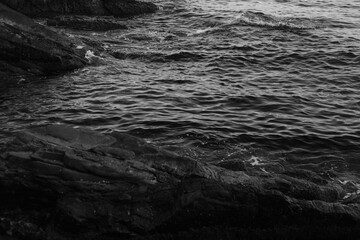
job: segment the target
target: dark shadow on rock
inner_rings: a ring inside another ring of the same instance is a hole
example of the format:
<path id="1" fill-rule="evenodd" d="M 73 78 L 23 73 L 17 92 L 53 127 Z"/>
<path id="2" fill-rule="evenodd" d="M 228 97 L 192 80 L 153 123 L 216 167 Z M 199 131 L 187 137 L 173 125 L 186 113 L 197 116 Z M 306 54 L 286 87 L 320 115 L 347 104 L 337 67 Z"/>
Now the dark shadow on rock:
<path id="1" fill-rule="evenodd" d="M 88 62 L 85 56 L 86 52 L 89 48 L 78 49 L 77 46 L 82 43 L 80 41 L 54 31 L 11 9 L 0 3 L 0 77 L 4 77 L 10 75 L 42 75 L 53 74 L 71 70 L 85 66 Z"/>
<path id="2" fill-rule="evenodd" d="M 120 23 L 118 19 L 111 18 L 107 17 L 94 17 L 82 16 L 64 15 L 60 15 L 62 16 L 57 16 L 50 19 L 47 19 L 46 24 L 50 26 L 65 28 L 77 30 L 88 31 L 104 31 L 120 29 L 129 29 L 125 24 Z"/>
<path id="3" fill-rule="evenodd" d="M 216 166 L 178 155 L 150 144 L 143 140 L 127 134 L 116 132 L 106 135 L 82 128 L 74 128 L 63 125 L 50 125 L 27 130 L 19 134 L 0 148 L 0 235 L 11 232 L 11 236 L 23 239 L 149 239 L 251 239 L 313 239 L 308 237 L 315 236 L 344 237 L 344 239 L 359 232 L 360 224 L 360 203 L 358 198 L 346 201 L 347 189 L 340 181 L 324 179 L 316 173 L 305 170 L 298 170 L 289 165 L 284 164 L 282 168 L 272 168 L 273 172 L 266 172 L 230 162 Z M 296 238 L 291 238 L 291 232 L 297 233 Z"/>
<path id="4" fill-rule="evenodd" d="M 154 13 L 158 8 L 152 3 L 133 0 L 75 0 L 48 0 L 44 1 L 34 0 L 0 0 L 0 3 L 3 3 L 20 12 L 29 16 L 41 17 L 67 14 L 86 15 L 112 15 L 122 17 L 134 16 L 135 15 L 147 13 Z"/>

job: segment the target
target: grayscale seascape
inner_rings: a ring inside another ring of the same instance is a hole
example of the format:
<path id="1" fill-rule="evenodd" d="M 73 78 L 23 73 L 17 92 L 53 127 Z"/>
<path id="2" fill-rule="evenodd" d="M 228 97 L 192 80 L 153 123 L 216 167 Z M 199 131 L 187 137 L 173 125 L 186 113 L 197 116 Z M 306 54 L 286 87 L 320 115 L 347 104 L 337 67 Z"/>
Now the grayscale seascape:
<path id="1" fill-rule="evenodd" d="M 338 181 L 339 186 L 348 184 L 348 188 L 339 199 L 357 198 L 357 210 L 360 206 L 360 0 L 226 0 L 147 0 L 159 7 L 156 12 L 121 18 L 106 16 L 46 17 L 35 17 L 35 22 L 76 40 L 73 46 L 76 51 L 84 50 L 86 65 L 72 70 L 47 74 L 7 74 L 7 82 L 0 90 L 0 143 L 5 144 L 17 134 L 25 129 L 59 124 L 78 128 L 83 127 L 104 134 L 122 132 L 144 139 L 149 143 L 186 159 L 193 159 L 203 164 L 220 164 L 230 161 L 242 162 L 246 168 L 255 168 L 263 174 L 275 172 L 280 174 L 277 166 L 288 166 L 318 173 L 328 181 Z M 103 30 L 103 25 L 93 30 L 91 20 L 102 24 L 111 23 L 110 29 Z"/>

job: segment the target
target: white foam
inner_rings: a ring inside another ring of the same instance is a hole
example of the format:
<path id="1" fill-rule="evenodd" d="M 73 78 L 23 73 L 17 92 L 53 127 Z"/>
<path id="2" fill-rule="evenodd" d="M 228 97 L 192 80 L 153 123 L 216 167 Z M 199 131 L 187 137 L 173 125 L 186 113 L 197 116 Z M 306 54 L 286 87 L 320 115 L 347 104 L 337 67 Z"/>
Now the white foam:
<path id="1" fill-rule="evenodd" d="M 210 28 L 196 30 L 194 34 L 194 35 L 199 34 L 205 33 L 212 30 L 214 28 L 208 27 Z"/>
<path id="2" fill-rule="evenodd" d="M 92 58 L 96 57 L 96 56 L 93 51 L 89 50 L 87 50 L 87 52 L 85 54 L 85 58 L 89 60 L 89 62 Z"/>
<path id="3" fill-rule="evenodd" d="M 260 159 L 259 158 L 255 156 L 250 156 L 252 157 L 248 160 L 246 161 L 251 162 L 249 163 L 253 166 L 256 166 L 263 165 L 260 161 Z"/>
<path id="4" fill-rule="evenodd" d="M 345 185 L 350 181 L 348 180 L 341 181 L 340 179 L 338 180 L 341 184 Z"/>
<path id="5" fill-rule="evenodd" d="M 358 189 L 350 193 L 348 193 L 342 198 L 345 199 L 346 199 L 356 195 L 360 195 L 360 185 L 359 183 L 355 183 L 351 181 L 346 180 L 344 181 L 339 180 L 340 183 L 343 184 L 344 184 L 344 182 L 348 183 L 350 182 L 353 186 L 357 188 Z"/>

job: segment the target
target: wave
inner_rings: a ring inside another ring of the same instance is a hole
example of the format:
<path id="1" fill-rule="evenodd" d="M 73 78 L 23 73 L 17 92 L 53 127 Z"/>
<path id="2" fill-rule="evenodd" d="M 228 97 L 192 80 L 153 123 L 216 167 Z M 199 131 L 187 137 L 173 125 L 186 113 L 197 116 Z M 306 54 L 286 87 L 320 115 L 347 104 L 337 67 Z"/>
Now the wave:
<path id="1" fill-rule="evenodd" d="M 146 61 L 157 62 L 181 61 L 199 61 L 205 58 L 204 54 L 194 52 L 184 51 L 178 51 L 166 53 L 162 52 L 126 52 L 119 50 L 110 53 L 112 56 L 118 59 L 122 60 L 129 59 L 133 59 Z"/>
<path id="2" fill-rule="evenodd" d="M 322 23 L 314 20 L 308 19 L 299 18 L 285 17 L 280 17 L 274 16 L 260 12 L 247 11 L 241 12 L 236 16 L 236 20 L 229 25 L 241 25 L 250 26 L 261 27 L 280 30 L 304 30 L 313 29 L 321 27 Z"/>
<path id="3" fill-rule="evenodd" d="M 293 164 L 300 168 L 316 171 L 326 171 L 330 174 L 335 171 L 340 172 L 346 172 L 350 170 L 360 169 L 360 165 L 357 160 L 360 156 L 359 150 L 354 143 L 352 146 L 345 146 L 348 144 L 347 140 L 333 139 L 329 139 L 313 136 L 311 137 L 307 136 L 288 138 L 279 135 L 278 139 L 272 138 L 257 137 L 246 134 L 232 138 L 223 138 L 209 134 L 202 133 L 193 129 L 184 134 L 172 135 L 171 140 L 164 141 L 163 139 L 157 139 L 152 138 L 154 142 L 172 151 L 176 152 L 180 155 L 194 158 L 204 162 L 221 162 L 230 160 L 243 162 L 262 167 L 262 165 L 286 162 Z M 132 132 L 137 134 L 149 136 L 147 130 L 144 132 L 138 131 L 141 129 L 134 129 Z M 253 141 L 253 145 L 248 143 Z"/>
<path id="4" fill-rule="evenodd" d="M 236 27 L 254 27 L 265 28 L 271 30 L 278 30 L 296 32 L 300 33 L 307 30 L 310 30 L 332 26 L 329 20 L 323 19 L 293 18 L 295 17 L 280 17 L 267 14 L 261 12 L 247 11 L 239 12 L 230 22 L 224 23 L 225 22 L 209 25 L 207 22 L 203 23 L 202 28 L 196 30 L 189 36 L 208 35 L 216 35 L 227 36 L 232 37 L 239 36 L 239 31 Z"/>

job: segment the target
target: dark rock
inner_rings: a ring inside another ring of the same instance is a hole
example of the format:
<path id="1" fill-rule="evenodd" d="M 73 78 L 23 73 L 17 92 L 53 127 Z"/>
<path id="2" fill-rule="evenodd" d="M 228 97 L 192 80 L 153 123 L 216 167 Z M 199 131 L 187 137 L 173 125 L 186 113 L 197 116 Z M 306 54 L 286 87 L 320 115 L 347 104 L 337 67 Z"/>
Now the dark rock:
<path id="1" fill-rule="evenodd" d="M 285 165 L 277 172 L 265 173 L 261 170 L 250 170 L 235 166 L 235 171 L 180 156 L 150 144 L 143 140 L 126 134 L 116 132 L 106 136 L 86 129 L 57 125 L 29 129 L 19 134 L 0 149 L 0 235 L 10 233 L 13 237 L 27 239 L 144 239 L 151 237 L 155 239 L 219 239 L 220 231 L 225 239 L 238 239 L 238 235 L 250 239 L 291 239 L 289 231 L 298 232 L 302 229 L 306 229 L 306 234 L 296 239 L 305 239 L 313 233 L 316 237 L 321 230 L 332 229 L 334 236 L 346 236 L 340 234 L 342 230 L 348 234 L 357 233 L 360 227 L 360 203 L 354 197 L 347 201 L 343 198 L 348 194 L 344 185 L 336 181 L 324 179 L 320 181 L 321 176 L 305 171 L 297 171 Z M 263 237 L 254 235 L 258 231 L 264 232 Z M 268 232 L 272 238 L 265 238 Z M 233 168 L 232 164 L 223 167 Z"/>
<path id="2" fill-rule="evenodd" d="M 232 159 L 228 160 L 222 161 L 216 164 L 217 166 L 231 170 L 236 171 L 246 171 L 246 166 L 244 162 L 236 159 Z"/>
<path id="3" fill-rule="evenodd" d="M 85 56 L 86 49 L 76 49 L 78 41 L 49 29 L 37 23 L 25 16 L 12 10 L 4 5 L 0 3 L 0 72 L 14 74 L 50 74 L 82 67 L 87 63 Z"/>
<path id="4" fill-rule="evenodd" d="M 241 239 L 250 240 L 303 240 L 337 240 L 344 239 L 353 240 L 357 239 L 360 234 L 360 229 L 341 227 L 300 227 L 302 226 L 294 227 L 279 227 L 266 229 L 256 228 L 238 228 L 232 227 L 221 226 L 217 227 L 206 227 L 199 229 L 191 229 L 188 231 L 183 231 L 173 234 L 154 234 L 150 236 L 136 238 L 136 240 L 177 240 L 181 239 L 192 240 L 215 240 L 219 239 L 224 240 L 237 240 Z"/>
<path id="5" fill-rule="evenodd" d="M 154 4 L 146 2 L 142 2 L 133 0 L 103 0 L 103 3 L 105 8 L 111 15 L 120 16 L 131 16 L 143 13 L 151 13 L 156 12 L 157 8 Z"/>
<path id="6" fill-rule="evenodd" d="M 111 15 L 123 17 L 146 13 L 152 13 L 156 11 L 157 7 L 153 3 L 141 2 L 134 0 L 60 0 L 48 0 L 44 1 L 34 0 L 0 0 L 0 2 L 5 4 L 14 9 L 29 16 L 48 16 L 68 14 L 85 15 Z"/>
<path id="7" fill-rule="evenodd" d="M 119 29 L 128 29 L 127 26 L 121 23 L 117 20 L 113 18 L 99 17 L 76 16 L 65 15 L 61 15 L 47 20 L 46 23 L 47 25 L 52 26 L 72 29 L 76 30 L 93 31 L 105 31 Z"/>

